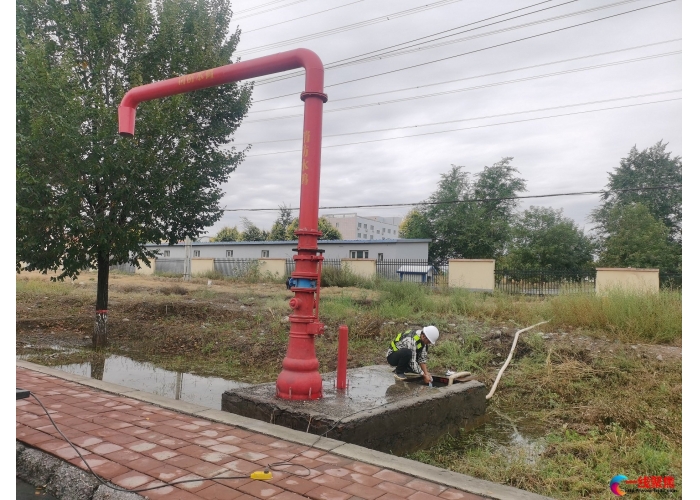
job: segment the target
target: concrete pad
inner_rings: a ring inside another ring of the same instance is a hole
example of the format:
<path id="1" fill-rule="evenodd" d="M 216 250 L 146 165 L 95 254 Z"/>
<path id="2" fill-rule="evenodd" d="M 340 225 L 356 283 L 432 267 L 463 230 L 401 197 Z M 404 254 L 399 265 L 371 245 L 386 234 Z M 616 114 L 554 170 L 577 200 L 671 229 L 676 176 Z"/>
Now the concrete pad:
<path id="1" fill-rule="evenodd" d="M 313 401 L 292 401 L 277 397 L 275 383 L 233 389 L 222 394 L 222 409 L 236 414 L 349 443 L 353 443 L 381 451 L 404 454 L 432 445 L 444 434 L 470 425 L 486 411 L 486 387 L 476 380 L 442 387 L 429 387 L 417 381 L 413 382 L 396 381 L 387 365 L 376 365 L 348 370 L 348 389 L 341 390 L 334 387 L 335 373 L 323 374 L 323 398 Z"/>

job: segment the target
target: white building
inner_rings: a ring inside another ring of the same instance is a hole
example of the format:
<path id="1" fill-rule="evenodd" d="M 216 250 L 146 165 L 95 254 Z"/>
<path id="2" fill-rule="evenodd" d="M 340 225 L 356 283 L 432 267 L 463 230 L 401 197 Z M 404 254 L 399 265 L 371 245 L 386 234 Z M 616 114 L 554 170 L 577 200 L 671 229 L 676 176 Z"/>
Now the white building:
<path id="1" fill-rule="evenodd" d="M 324 255 L 325 259 L 358 258 L 376 259 L 378 261 L 396 259 L 406 259 L 427 260 L 429 239 L 370 239 L 366 240 L 320 240 L 318 244 L 319 248 L 325 250 Z M 249 242 L 192 242 L 192 258 L 237 259 L 279 258 L 291 259 L 296 253 L 295 249 L 298 245 L 298 241 L 253 241 Z M 170 246 L 166 243 L 146 245 L 150 249 L 157 249 L 159 253 L 158 259 L 185 259 L 185 244 L 181 243 Z"/>
<path id="2" fill-rule="evenodd" d="M 325 214 L 320 216 L 325 218 L 341 233 L 343 240 L 386 240 L 399 238 L 398 234 L 401 217 L 360 216 L 355 213 L 344 213 L 339 214 Z"/>

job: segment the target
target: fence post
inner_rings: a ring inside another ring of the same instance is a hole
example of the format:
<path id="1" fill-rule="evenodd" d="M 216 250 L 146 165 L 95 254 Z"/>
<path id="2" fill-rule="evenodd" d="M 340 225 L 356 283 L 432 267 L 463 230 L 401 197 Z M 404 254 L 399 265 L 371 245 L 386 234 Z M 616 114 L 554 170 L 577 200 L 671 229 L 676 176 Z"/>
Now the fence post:
<path id="1" fill-rule="evenodd" d="M 339 389 L 346 389 L 347 385 L 347 366 L 348 344 L 348 327 L 345 325 L 340 325 L 339 330 L 337 374 L 337 378 L 336 387 Z"/>

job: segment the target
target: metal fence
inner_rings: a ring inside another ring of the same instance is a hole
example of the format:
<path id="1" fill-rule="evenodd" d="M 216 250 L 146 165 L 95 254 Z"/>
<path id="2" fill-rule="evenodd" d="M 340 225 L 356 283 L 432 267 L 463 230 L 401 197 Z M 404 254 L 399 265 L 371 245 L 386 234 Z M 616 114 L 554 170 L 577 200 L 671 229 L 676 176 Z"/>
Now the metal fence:
<path id="1" fill-rule="evenodd" d="M 596 273 L 595 269 L 559 270 L 541 269 L 495 269 L 495 288 L 506 293 L 544 296 L 545 295 L 554 295 L 562 293 L 595 293 L 595 287 Z"/>
<path id="2" fill-rule="evenodd" d="M 157 259 L 155 266 L 155 273 L 172 274 L 177 274 L 184 275 L 184 271 L 185 259 L 171 258 L 165 259 Z"/>
<path id="3" fill-rule="evenodd" d="M 110 271 L 117 271 L 127 273 L 134 274 L 137 268 L 133 265 L 128 263 L 124 263 L 122 264 L 110 266 Z"/>
<path id="4" fill-rule="evenodd" d="M 225 276 L 240 277 L 248 275 L 256 270 L 258 265 L 258 259 L 228 258 L 218 258 L 214 260 L 214 271 Z"/>
<path id="5" fill-rule="evenodd" d="M 665 290 L 682 290 L 682 274 L 661 272 L 659 274 L 659 285 L 660 289 Z"/>

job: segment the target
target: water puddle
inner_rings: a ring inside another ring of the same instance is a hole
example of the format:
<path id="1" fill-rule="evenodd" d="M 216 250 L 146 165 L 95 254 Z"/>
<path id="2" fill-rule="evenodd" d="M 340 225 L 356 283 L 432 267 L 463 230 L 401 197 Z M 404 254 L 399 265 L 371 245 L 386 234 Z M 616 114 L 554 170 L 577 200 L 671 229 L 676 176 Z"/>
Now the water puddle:
<path id="1" fill-rule="evenodd" d="M 534 464 L 546 447 L 544 437 L 546 433 L 545 427 L 540 422 L 516 418 L 516 411 L 508 414 L 489 408 L 486 413 L 475 425 L 465 430 L 464 438 L 466 447 L 488 449 L 493 452 L 503 454 L 510 462 L 523 461 L 528 464 Z"/>
<path id="2" fill-rule="evenodd" d="M 221 396 L 225 391 L 236 388 L 249 386 L 250 384 L 213 377 L 205 377 L 179 372 L 170 371 L 159 368 L 149 363 L 138 362 L 124 356 L 112 355 L 104 359 L 104 364 L 88 362 L 77 364 L 60 365 L 51 367 L 70 373 L 92 378 L 173 399 L 184 401 L 219 410 L 221 409 Z"/>

